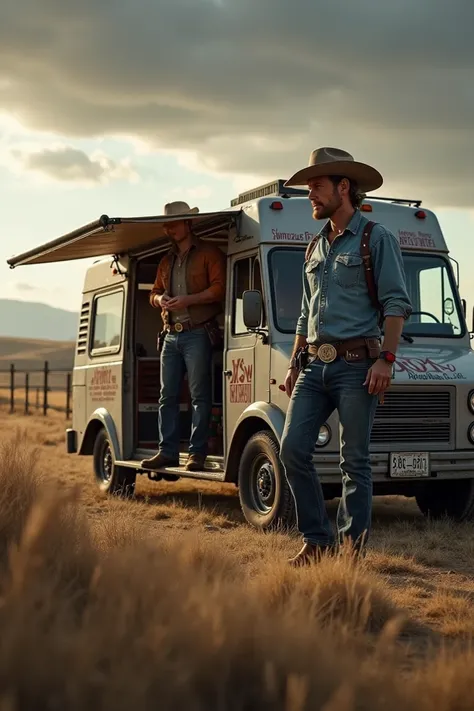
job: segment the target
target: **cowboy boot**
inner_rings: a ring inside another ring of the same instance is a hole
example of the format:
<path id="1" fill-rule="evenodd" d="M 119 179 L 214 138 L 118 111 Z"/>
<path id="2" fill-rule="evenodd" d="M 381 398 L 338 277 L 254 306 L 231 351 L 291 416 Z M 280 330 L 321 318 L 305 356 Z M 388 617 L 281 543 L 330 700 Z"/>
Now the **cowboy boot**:
<path id="1" fill-rule="evenodd" d="M 206 458 L 204 455 L 196 453 L 191 453 L 188 457 L 185 467 L 186 471 L 203 471 Z"/>
<path id="2" fill-rule="evenodd" d="M 309 565 L 320 562 L 323 556 L 333 554 L 336 550 L 334 545 L 318 545 L 309 543 L 305 543 L 297 555 L 287 561 L 291 567 L 300 567 Z"/>
<path id="3" fill-rule="evenodd" d="M 180 467 L 179 458 L 173 458 L 167 457 L 159 452 L 151 458 L 142 460 L 140 464 L 143 468 L 156 471 L 166 467 Z"/>

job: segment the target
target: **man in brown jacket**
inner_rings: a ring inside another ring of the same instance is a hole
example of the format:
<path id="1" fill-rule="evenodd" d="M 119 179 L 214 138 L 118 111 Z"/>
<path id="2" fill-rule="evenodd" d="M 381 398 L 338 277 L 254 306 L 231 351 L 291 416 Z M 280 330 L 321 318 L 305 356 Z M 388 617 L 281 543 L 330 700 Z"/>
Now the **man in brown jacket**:
<path id="1" fill-rule="evenodd" d="M 154 285 L 150 293 L 150 304 L 156 308 L 161 308 L 164 327 L 166 332 L 161 353 L 161 391 L 158 420 L 159 436 L 159 450 L 156 456 L 141 462 L 145 468 L 156 470 L 166 466 L 179 466 L 179 402 L 184 374 L 187 370 L 192 406 L 192 422 L 188 461 L 185 468 L 189 471 L 198 471 L 204 469 L 212 403 L 211 378 L 212 345 L 211 337 L 216 317 L 222 311 L 225 294 L 226 262 L 224 254 L 217 246 L 202 242 L 193 235 L 190 220 L 184 219 L 167 223 L 164 230 L 172 243 L 171 250 L 160 260 Z M 177 202 L 165 205 L 166 216 L 191 214 L 199 212 L 198 208 L 191 209 L 187 203 Z"/>

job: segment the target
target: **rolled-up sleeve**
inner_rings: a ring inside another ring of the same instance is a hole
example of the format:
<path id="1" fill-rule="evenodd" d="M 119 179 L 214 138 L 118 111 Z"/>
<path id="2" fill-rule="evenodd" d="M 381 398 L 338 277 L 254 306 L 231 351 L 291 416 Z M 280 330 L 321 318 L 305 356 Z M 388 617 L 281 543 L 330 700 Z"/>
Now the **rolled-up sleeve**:
<path id="1" fill-rule="evenodd" d="M 403 258 L 398 240 L 391 232 L 383 228 L 378 236 L 374 236 L 371 249 L 375 281 L 377 285 L 378 299 L 383 308 L 383 317 L 392 316 L 402 317 L 406 320 L 412 314 L 412 305 L 407 291 Z"/>
<path id="2" fill-rule="evenodd" d="M 308 320 L 309 310 L 310 290 L 305 269 L 303 265 L 303 290 L 301 306 L 301 313 L 297 323 L 296 331 L 296 335 L 300 336 L 307 337 L 308 333 Z"/>
<path id="3" fill-rule="evenodd" d="M 163 282 L 162 273 L 162 268 L 164 261 L 167 257 L 163 257 L 160 261 L 157 269 L 156 276 L 153 286 L 149 294 L 149 301 L 152 307 L 159 308 L 159 307 L 154 301 L 154 297 L 157 295 L 162 296 L 165 290 Z"/>

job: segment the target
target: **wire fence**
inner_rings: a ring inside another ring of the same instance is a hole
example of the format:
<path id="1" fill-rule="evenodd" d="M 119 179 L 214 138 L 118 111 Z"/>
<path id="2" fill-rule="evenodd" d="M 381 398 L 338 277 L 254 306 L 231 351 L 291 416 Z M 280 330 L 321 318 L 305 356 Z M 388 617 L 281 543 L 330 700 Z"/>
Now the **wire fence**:
<path id="1" fill-rule="evenodd" d="M 16 367 L 15 363 L 11 363 L 9 369 L 0 369 L 0 402 L 9 405 L 9 411 L 12 415 L 20 411 L 27 415 L 35 411 L 47 416 L 49 411 L 64 412 L 66 419 L 70 419 L 72 412 L 71 398 L 72 374 L 71 370 L 65 369 L 49 369 L 49 362 L 45 360 L 43 368 L 36 369 L 32 368 L 24 369 Z"/>

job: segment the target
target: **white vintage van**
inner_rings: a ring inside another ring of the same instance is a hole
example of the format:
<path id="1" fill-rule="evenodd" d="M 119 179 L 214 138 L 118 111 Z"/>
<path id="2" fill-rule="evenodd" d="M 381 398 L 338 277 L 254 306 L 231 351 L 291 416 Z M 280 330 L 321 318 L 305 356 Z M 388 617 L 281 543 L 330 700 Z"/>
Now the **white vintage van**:
<path id="1" fill-rule="evenodd" d="M 157 475 L 169 481 L 190 477 L 237 484 L 244 516 L 251 524 L 265 529 L 293 522 L 293 501 L 279 461 L 279 447 L 288 400 L 283 388 L 300 308 L 302 267 L 306 245 L 322 225 L 314 221 L 306 190 L 285 189 L 281 179 L 233 199 L 230 209 L 193 216 L 194 230 L 203 239 L 215 242 L 227 256 L 228 271 L 223 351 L 216 353 L 213 371 L 213 417 L 208 464 L 202 473 L 185 472 L 184 467 L 165 469 Z M 405 327 L 391 389 L 377 411 L 371 442 L 374 494 L 398 494 L 414 497 L 424 514 L 462 520 L 474 514 L 474 359 L 466 317 L 466 306 L 458 292 L 458 267 L 454 268 L 436 216 L 415 200 L 367 199 L 361 208 L 372 219 L 386 225 L 400 240 L 413 312 Z M 9 260 L 10 267 L 95 257 L 100 259 L 87 270 L 83 289 L 73 377 L 73 427 L 67 431 L 67 452 L 92 456 L 96 481 L 103 491 L 132 497 L 137 475 L 144 474 L 139 462 L 157 451 L 157 415 L 160 385 L 157 337 L 162 328 L 159 311 L 150 307 L 148 297 L 160 258 L 168 247 L 162 226 L 173 217 L 110 218 L 104 214 L 99 220 Z M 338 419 L 334 414 L 321 429 L 314 457 L 327 499 L 340 495 Z M 190 430 L 190 396 L 185 383 L 182 393 L 181 431 L 183 464 Z"/>

